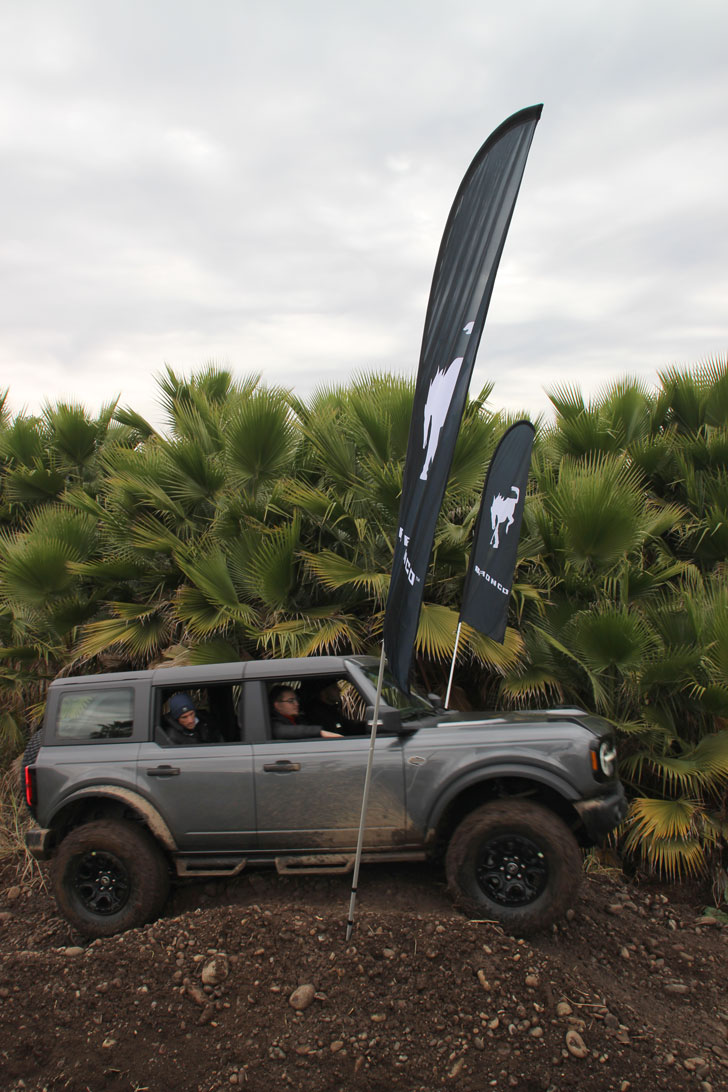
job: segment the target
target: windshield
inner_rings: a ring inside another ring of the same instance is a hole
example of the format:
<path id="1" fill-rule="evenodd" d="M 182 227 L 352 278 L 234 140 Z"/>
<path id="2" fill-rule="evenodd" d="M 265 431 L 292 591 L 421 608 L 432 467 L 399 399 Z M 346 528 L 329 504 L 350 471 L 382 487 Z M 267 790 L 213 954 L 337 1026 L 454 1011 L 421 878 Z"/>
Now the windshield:
<path id="1" fill-rule="evenodd" d="M 403 721 L 425 715 L 432 715 L 434 711 L 432 704 L 414 688 L 411 694 L 407 695 L 400 690 L 390 672 L 385 669 L 382 691 L 382 700 L 390 707 L 399 711 Z M 378 670 L 365 667 L 360 668 L 375 688 L 378 682 Z"/>

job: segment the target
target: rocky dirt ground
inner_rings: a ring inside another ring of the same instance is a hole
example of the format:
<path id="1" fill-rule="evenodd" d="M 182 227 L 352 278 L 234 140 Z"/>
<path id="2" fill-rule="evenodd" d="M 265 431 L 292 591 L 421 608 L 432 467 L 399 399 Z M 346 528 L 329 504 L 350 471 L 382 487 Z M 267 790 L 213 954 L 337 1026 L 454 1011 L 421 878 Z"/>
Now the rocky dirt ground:
<path id="1" fill-rule="evenodd" d="M 118 937 L 86 943 L 65 925 L 46 890 L 20 888 L 9 864 L 0 887 L 0 1089 L 58 1092 L 213 1092 L 218 1089 L 392 1092 L 486 1092 L 489 1088 L 527 1092 L 649 1092 L 654 1089 L 728 1090 L 728 999 L 725 982 L 728 928 L 703 919 L 701 902 L 602 873 L 588 876 L 569 918 L 543 936 L 517 941 L 489 922 L 471 922 L 451 909 L 440 873 L 426 866 L 363 869 L 355 934 L 344 942 L 349 880 L 345 877 L 282 877 L 260 871 L 220 885 L 196 885 L 176 890 L 159 922 Z"/>

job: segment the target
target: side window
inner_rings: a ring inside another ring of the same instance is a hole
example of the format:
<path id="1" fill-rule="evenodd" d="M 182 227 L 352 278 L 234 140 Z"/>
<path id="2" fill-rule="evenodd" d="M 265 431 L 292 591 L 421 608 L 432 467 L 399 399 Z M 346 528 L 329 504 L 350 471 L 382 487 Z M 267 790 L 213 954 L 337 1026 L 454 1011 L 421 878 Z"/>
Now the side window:
<path id="1" fill-rule="evenodd" d="M 299 739 L 333 738 L 367 734 L 367 726 L 364 719 L 366 705 L 362 696 L 346 676 L 306 676 L 274 683 L 268 687 L 268 699 L 272 739 L 290 740 Z"/>
<path id="2" fill-rule="evenodd" d="M 240 741 L 240 730 L 237 712 L 241 691 L 240 684 L 215 684 L 207 686 L 191 683 L 184 687 L 160 688 L 156 693 L 154 706 L 156 711 L 155 740 L 163 746 L 194 744 L 233 743 Z M 180 724 L 179 715 L 185 709 L 193 713 Z M 189 731 L 189 738 L 184 737 Z"/>
<path id="3" fill-rule="evenodd" d="M 56 735 L 59 740 L 78 741 L 105 739 L 121 739 L 131 737 L 133 730 L 133 689 L 121 688 L 67 693 L 61 696 L 56 726 Z"/>

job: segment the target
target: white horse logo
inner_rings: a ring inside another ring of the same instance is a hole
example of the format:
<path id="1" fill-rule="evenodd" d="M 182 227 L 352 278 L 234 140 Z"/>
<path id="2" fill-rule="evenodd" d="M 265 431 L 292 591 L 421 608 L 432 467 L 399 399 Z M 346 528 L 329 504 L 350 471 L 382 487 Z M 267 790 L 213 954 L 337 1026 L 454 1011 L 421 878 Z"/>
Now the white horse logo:
<path id="1" fill-rule="evenodd" d="M 463 360 L 460 356 L 454 360 L 447 369 L 437 371 L 431 383 L 424 410 L 423 435 L 423 447 L 427 448 L 425 459 L 420 479 L 426 480 L 437 450 L 440 434 L 445 422 Z"/>
<path id="2" fill-rule="evenodd" d="M 493 531 L 490 541 L 490 545 L 497 549 L 499 545 L 499 529 L 505 523 L 505 533 L 507 533 L 510 527 L 514 522 L 514 511 L 520 496 L 520 491 L 518 487 L 512 486 L 510 491 L 516 495 L 505 499 L 499 492 L 494 498 L 491 505 L 491 523 Z"/>

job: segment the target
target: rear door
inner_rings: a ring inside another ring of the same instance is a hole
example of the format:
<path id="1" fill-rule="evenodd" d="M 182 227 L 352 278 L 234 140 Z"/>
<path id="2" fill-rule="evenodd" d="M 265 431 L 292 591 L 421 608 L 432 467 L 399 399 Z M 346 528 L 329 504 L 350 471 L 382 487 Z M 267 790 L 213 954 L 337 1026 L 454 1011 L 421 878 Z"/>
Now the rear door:
<path id="1" fill-rule="evenodd" d="M 138 761 L 138 789 L 155 804 L 169 826 L 180 850 L 203 852 L 250 851 L 256 848 L 254 783 L 251 747 L 242 741 L 235 715 L 243 670 L 243 664 L 227 664 L 198 669 L 159 669 L 154 674 L 150 713 L 153 738 L 141 745 Z M 171 694 L 181 692 L 192 695 L 201 717 L 224 738 L 223 742 L 194 743 L 173 746 L 165 732 L 167 706 Z M 205 710 L 198 705 L 200 698 L 205 702 Z"/>
<path id="2" fill-rule="evenodd" d="M 183 850 L 216 851 L 253 850 L 256 844 L 253 769 L 251 748 L 243 743 L 232 743 L 163 747 L 154 741 L 142 744 L 138 758 L 139 790 L 155 804 L 170 828 L 179 848 Z"/>

